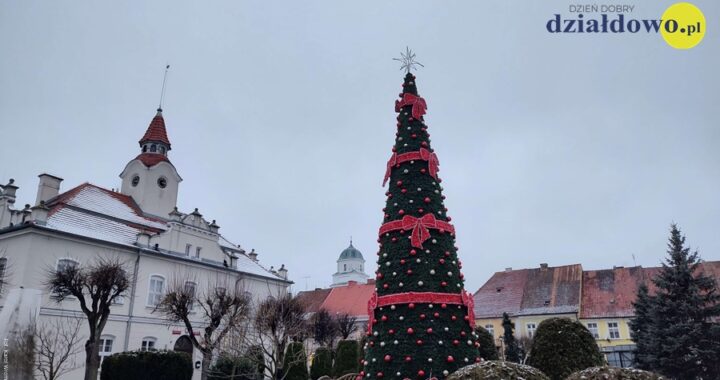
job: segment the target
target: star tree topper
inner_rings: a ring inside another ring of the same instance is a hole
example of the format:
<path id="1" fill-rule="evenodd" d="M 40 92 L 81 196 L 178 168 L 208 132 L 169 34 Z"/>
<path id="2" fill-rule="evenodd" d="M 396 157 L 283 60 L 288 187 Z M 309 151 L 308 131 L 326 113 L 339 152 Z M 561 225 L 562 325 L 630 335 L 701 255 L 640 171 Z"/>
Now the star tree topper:
<path id="1" fill-rule="evenodd" d="M 416 54 L 408 47 L 406 47 L 406 52 L 401 52 L 401 58 L 394 58 L 392 59 L 402 63 L 401 70 L 405 70 L 408 74 L 412 70 L 417 69 L 417 66 L 424 67 L 424 65 L 419 62 L 415 60 Z"/>

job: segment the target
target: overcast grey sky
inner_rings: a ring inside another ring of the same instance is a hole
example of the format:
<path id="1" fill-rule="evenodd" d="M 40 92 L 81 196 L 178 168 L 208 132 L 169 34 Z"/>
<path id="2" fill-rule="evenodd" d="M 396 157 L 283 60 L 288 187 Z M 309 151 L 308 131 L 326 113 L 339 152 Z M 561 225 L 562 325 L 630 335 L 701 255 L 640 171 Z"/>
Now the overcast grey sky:
<path id="1" fill-rule="evenodd" d="M 587 270 L 634 264 L 656 266 L 663 257 L 670 222 L 679 222 L 690 243 L 707 260 L 720 260 L 720 124 L 720 39 L 717 34 L 720 2 L 696 1 L 710 23 L 704 42 L 689 51 L 672 50 L 657 34 L 589 35 L 550 35 L 544 25 L 556 13 L 566 14 L 570 2 L 500 1 L 298 1 L 122 2 L 17 0 L 1 2 L 0 16 L 0 183 L 14 177 L 20 187 L 18 205 L 34 202 L 38 173 L 47 172 L 63 177 L 65 190 L 86 181 L 109 188 L 119 186 L 118 174 L 139 151 L 138 143 L 156 110 L 165 63 L 172 65 L 163 109 L 172 147 L 170 158 L 183 178 L 178 201 L 182 211 L 198 207 L 207 219 L 216 219 L 224 235 L 248 248 L 255 248 L 266 265 L 286 264 L 298 290 L 329 285 L 339 252 L 347 246 L 350 234 L 368 261 L 368 272 L 374 271 L 377 233 L 384 205 L 383 175 L 395 133 L 393 104 L 403 79 L 394 58 L 409 44 L 425 67 L 417 73 L 419 90 L 428 102 L 427 122 L 440 160 L 447 207 L 455 225 L 469 291 L 475 291 L 495 271 L 514 268 L 581 263 Z M 635 1 L 634 18 L 658 18 L 673 1 Z"/>

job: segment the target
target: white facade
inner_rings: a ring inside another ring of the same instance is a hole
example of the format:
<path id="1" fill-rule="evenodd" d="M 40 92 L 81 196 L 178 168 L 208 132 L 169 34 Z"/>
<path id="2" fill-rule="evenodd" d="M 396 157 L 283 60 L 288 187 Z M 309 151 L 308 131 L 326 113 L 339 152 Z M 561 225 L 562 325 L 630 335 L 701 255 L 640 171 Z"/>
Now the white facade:
<path id="1" fill-rule="evenodd" d="M 186 332 L 182 324 L 171 324 L 154 311 L 153 301 L 170 285 L 179 282 L 193 282 L 199 295 L 208 288 L 233 286 L 252 295 L 255 301 L 286 293 L 291 283 L 287 278 L 287 270 L 271 271 L 260 265 L 254 252 L 248 253 L 222 236 L 215 221 L 209 222 L 196 209 L 188 213 L 179 212 L 176 207 L 178 185 L 182 180 L 167 156 L 170 145 L 167 139 L 162 115 L 159 111 L 141 143 L 142 153 L 127 164 L 121 175 L 123 183 L 121 193 L 85 183 L 60 194 L 61 178 L 44 174 L 40 176 L 36 206 L 20 210 L 14 208 L 17 186 L 11 182 L 0 187 L 0 255 L 6 259 L 6 283 L 0 305 L 12 289 L 35 289 L 41 292 L 40 309 L 35 311 L 38 323 L 43 324 L 52 318 L 83 317 L 77 301 L 70 299 L 59 303 L 48 294 L 45 284 L 48 271 L 70 262 L 85 266 L 100 257 L 118 258 L 133 275 L 133 281 L 126 297 L 112 308 L 112 312 L 103 334 L 111 353 L 138 350 L 151 344 L 156 349 L 173 349 Z M 83 379 L 84 350 L 75 358 L 81 367 L 62 378 L 68 380 Z M 196 364 L 202 358 L 196 349 L 192 357 Z M 202 327 L 201 313 L 197 313 L 195 323 Z M 80 332 L 86 335 L 87 325 L 84 321 Z M 150 146 L 156 144 L 156 151 L 150 151 Z M 197 368 L 193 378 L 200 378 Z M 161 135 L 160 141 L 152 140 Z M 158 125 L 158 116 L 163 125 Z"/>
<path id="2" fill-rule="evenodd" d="M 333 281 L 330 287 L 346 286 L 351 280 L 361 284 L 366 283 L 369 276 L 364 272 L 364 265 L 365 261 L 362 255 L 362 253 L 353 246 L 351 240 L 349 247 L 342 251 L 337 261 L 337 271 L 333 275 Z"/>

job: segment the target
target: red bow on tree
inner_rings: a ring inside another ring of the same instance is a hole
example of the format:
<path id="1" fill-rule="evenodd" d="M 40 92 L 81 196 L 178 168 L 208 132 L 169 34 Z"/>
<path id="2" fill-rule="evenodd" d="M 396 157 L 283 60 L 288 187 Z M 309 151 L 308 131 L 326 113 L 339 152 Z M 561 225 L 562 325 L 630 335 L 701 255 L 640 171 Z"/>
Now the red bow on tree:
<path id="1" fill-rule="evenodd" d="M 429 173 L 433 178 L 437 180 L 437 173 L 439 170 L 439 161 L 436 154 L 424 148 L 420 148 L 420 150 L 401 154 L 393 153 L 393 154 L 387 163 L 385 176 L 383 182 L 383 186 L 385 185 L 390 177 L 392 167 L 401 163 L 414 160 L 422 159 L 428 162 Z"/>
<path id="2" fill-rule="evenodd" d="M 426 112 L 427 106 L 425 101 L 422 97 L 418 96 L 408 93 L 404 93 L 402 99 L 398 101 L 396 99 L 395 108 L 395 112 L 400 112 L 400 108 L 408 105 L 412 105 L 412 117 L 419 120 Z"/>
<path id="3" fill-rule="evenodd" d="M 377 306 L 378 300 L 378 296 L 376 291 L 375 290 L 368 301 L 368 333 L 372 333 L 372 329 L 374 320 L 374 310 Z"/>
<path id="4" fill-rule="evenodd" d="M 428 162 L 429 173 L 433 178 L 437 180 L 437 173 L 439 169 L 439 161 L 436 154 L 424 148 L 420 148 L 420 155 L 422 159 Z"/>
<path id="5" fill-rule="evenodd" d="M 468 321 L 470 325 L 470 327 L 475 328 L 474 300 L 473 295 L 466 291 L 462 291 L 462 300 L 463 304 L 467 307 L 468 311 Z"/>
<path id="6" fill-rule="evenodd" d="M 419 248 L 423 248 L 422 243 L 430 238 L 429 228 L 439 229 L 438 222 L 434 215 L 435 214 L 427 214 L 419 218 L 409 215 L 404 216 L 402 220 L 402 228 L 405 230 L 412 230 L 411 237 L 411 243 L 413 247 Z"/>

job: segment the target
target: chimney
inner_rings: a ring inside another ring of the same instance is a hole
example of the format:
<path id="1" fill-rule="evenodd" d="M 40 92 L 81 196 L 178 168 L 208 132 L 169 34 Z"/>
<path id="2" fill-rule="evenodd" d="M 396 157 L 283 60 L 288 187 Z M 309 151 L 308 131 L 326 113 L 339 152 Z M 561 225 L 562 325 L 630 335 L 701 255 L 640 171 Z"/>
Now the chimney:
<path id="1" fill-rule="evenodd" d="M 150 238 L 151 238 L 150 234 L 145 231 L 141 231 L 143 232 L 138 233 L 136 239 L 136 245 L 140 247 L 149 247 L 150 243 Z"/>
<path id="2" fill-rule="evenodd" d="M 544 270 L 548 268 L 548 264 L 546 263 L 541 263 L 540 266 L 540 268 Z"/>
<path id="3" fill-rule="evenodd" d="M 285 267 L 283 263 L 278 271 L 278 273 L 282 278 L 287 280 L 288 278 L 288 271 Z"/>
<path id="4" fill-rule="evenodd" d="M 254 262 L 258 262 L 258 253 L 255 252 L 254 247 L 248 255 Z"/>
<path id="5" fill-rule="evenodd" d="M 52 198 L 58 195 L 60 190 L 60 184 L 64 179 L 48 174 L 44 173 L 37 176 L 40 178 L 39 183 L 36 201 L 36 205 L 38 205 L 42 202 L 46 202 Z"/>
<path id="6" fill-rule="evenodd" d="M 48 216 L 50 209 L 45 205 L 45 201 L 41 201 L 40 204 L 31 208 L 31 218 L 36 224 L 41 225 L 45 225 L 47 221 Z"/>
<path id="7" fill-rule="evenodd" d="M 512 267 L 506 267 L 505 270 L 505 272 L 509 272 L 513 270 Z"/>
<path id="8" fill-rule="evenodd" d="M 7 203 L 14 204 L 16 197 L 16 192 L 18 187 L 14 185 L 14 179 L 11 178 L 5 186 L 0 185 L 0 198 L 7 199 Z"/>
<path id="9" fill-rule="evenodd" d="M 209 226 L 212 233 L 218 233 L 220 226 L 216 224 L 216 222 L 214 219 L 211 224 Z"/>

